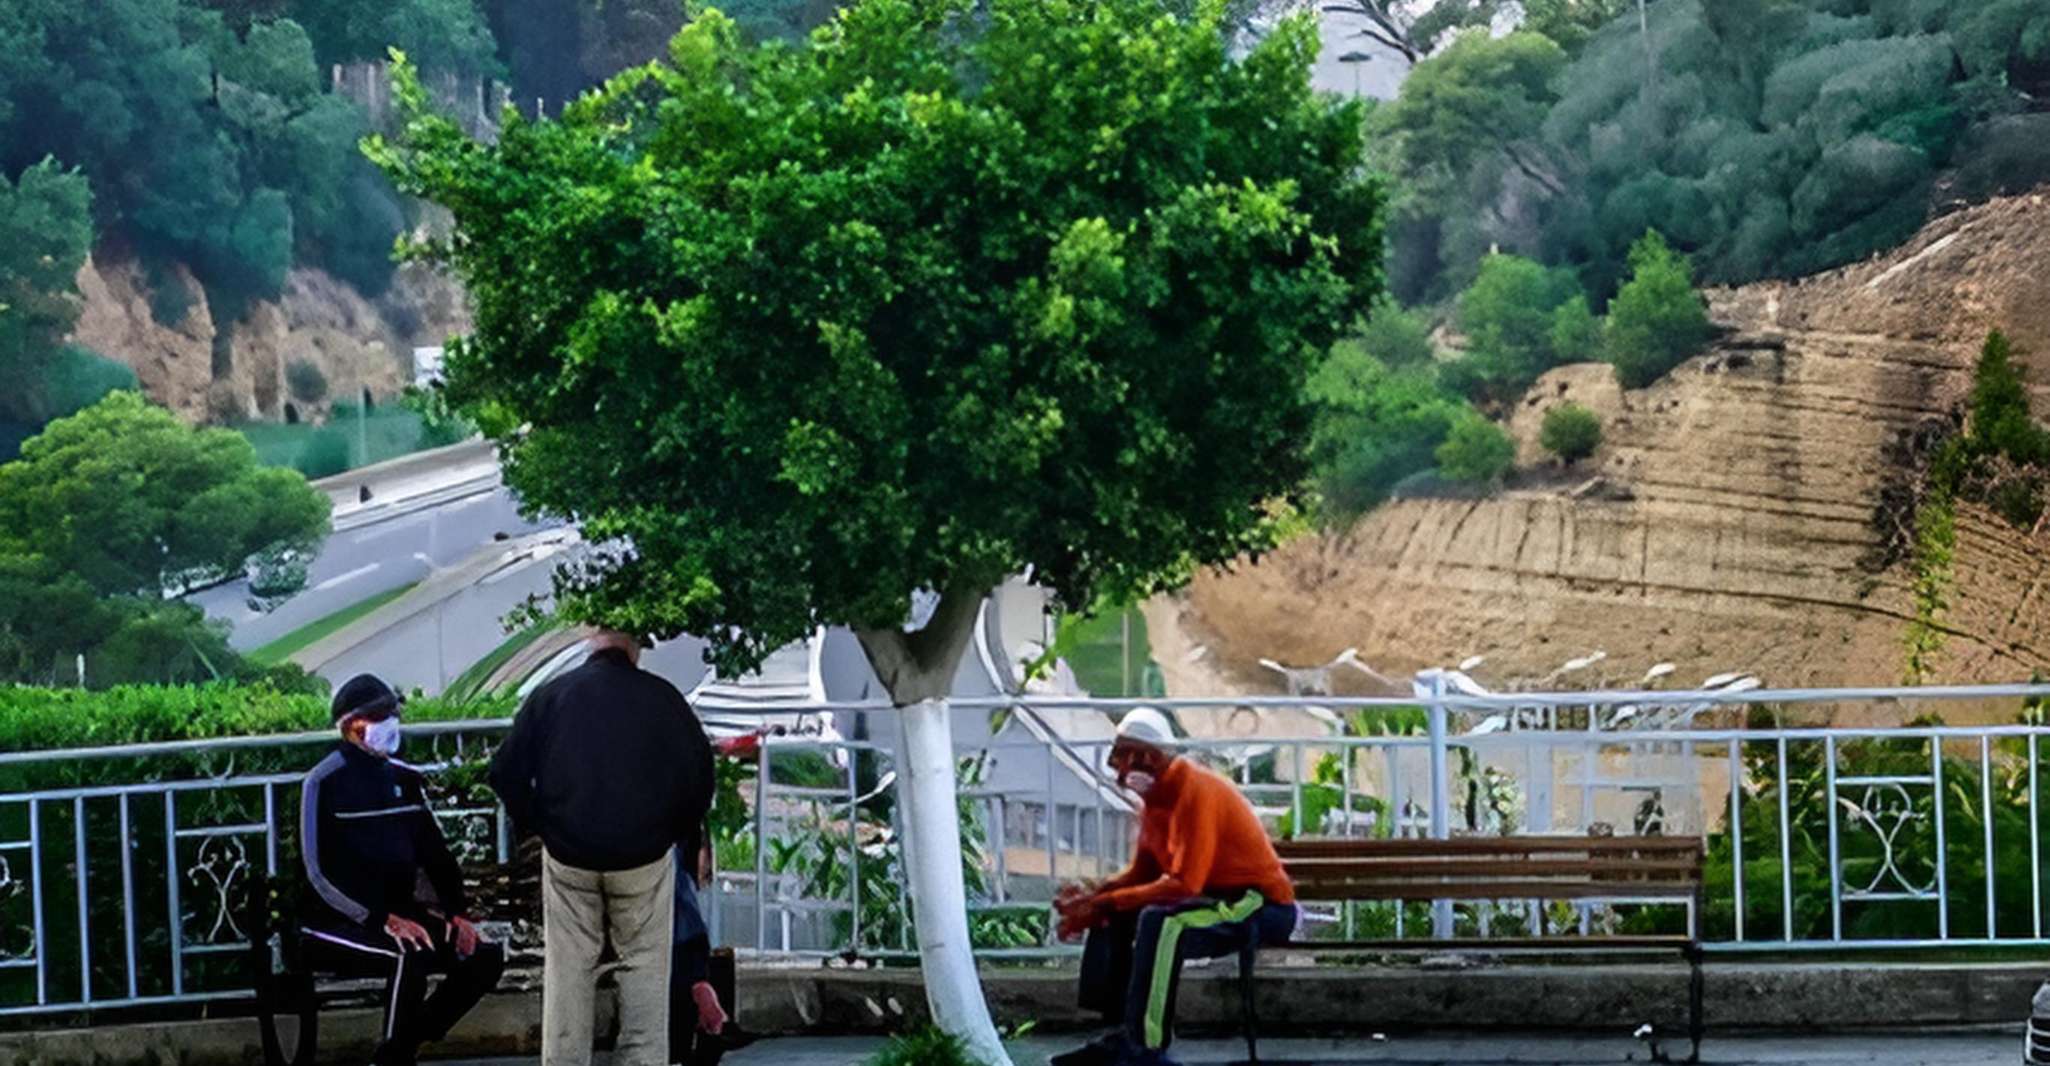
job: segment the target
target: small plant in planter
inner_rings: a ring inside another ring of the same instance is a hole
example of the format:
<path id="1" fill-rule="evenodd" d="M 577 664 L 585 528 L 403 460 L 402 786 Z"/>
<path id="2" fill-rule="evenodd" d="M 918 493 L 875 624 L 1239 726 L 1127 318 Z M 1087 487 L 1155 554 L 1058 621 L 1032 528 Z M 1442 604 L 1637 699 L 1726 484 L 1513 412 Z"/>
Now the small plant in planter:
<path id="1" fill-rule="evenodd" d="M 1540 433 L 1540 442 L 1543 447 L 1559 457 L 1564 464 L 1570 466 L 1591 455 L 1600 447 L 1603 439 L 1603 430 L 1598 416 L 1582 405 L 1568 402 L 1553 408 L 1545 414 Z"/>

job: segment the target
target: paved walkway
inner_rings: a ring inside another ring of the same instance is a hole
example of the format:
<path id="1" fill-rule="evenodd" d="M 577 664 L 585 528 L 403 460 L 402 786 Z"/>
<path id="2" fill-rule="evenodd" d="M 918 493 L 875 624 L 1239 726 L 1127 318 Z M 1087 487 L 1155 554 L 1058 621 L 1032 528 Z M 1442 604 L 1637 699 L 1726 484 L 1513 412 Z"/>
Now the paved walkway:
<path id="1" fill-rule="evenodd" d="M 1398 1037 L 1385 1040 L 1278 1040 L 1261 1042 L 1264 1066 L 1616 1066 L 1647 1061 L 1644 1046 L 1625 1037 L 1487 1036 Z M 1712 1039 L 1705 1045 L 1703 1062 L 1709 1066 L 2014 1066 L 2021 1061 L 2021 1033 L 1904 1034 L 1882 1036 Z M 726 1066 L 858 1066 L 882 1044 L 874 1039 L 775 1039 L 726 1058 Z M 1175 1056 L 1187 1066 L 1215 1066 L 1243 1061 L 1244 1044 L 1224 1041 L 1190 1041 L 1177 1044 Z M 1049 1055 L 1080 1043 L 1072 1038 L 1032 1039 L 1016 1055 L 1017 1066 L 1041 1066 Z M 532 1060 L 501 1059 L 443 1066 L 531 1066 Z"/>

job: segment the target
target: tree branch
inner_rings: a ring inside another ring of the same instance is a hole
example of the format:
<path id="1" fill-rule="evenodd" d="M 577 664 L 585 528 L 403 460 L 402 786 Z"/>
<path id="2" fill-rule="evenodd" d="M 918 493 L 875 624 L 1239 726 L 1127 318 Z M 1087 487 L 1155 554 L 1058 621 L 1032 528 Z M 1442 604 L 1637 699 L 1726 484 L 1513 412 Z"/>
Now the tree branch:
<path id="1" fill-rule="evenodd" d="M 985 588 L 961 586 L 944 592 L 924 628 L 908 634 L 900 627 L 856 629 L 856 635 L 878 677 L 895 705 L 902 706 L 946 695 L 967 645 L 974 633 L 976 617 L 988 593 Z"/>
<path id="2" fill-rule="evenodd" d="M 1423 54 L 1411 38 L 1407 28 L 1399 24 L 1395 16 L 1378 0 L 1336 0 L 1325 4 L 1323 10 L 1327 13 L 1356 15 L 1366 20 L 1368 24 L 1357 28 L 1357 34 L 1398 52 L 1413 66 L 1421 60 Z"/>
<path id="3" fill-rule="evenodd" d="M 1522 147 L 1513 142 L 1503 143 L 1503 151 L 1517 169 L 1536 182 L 1549 193 L 1555 196 L 1562 195 L 1567 191 L 1563 181 L 1548 169 L 1541 169 L 1538 164 L 1527 157 Z"/>

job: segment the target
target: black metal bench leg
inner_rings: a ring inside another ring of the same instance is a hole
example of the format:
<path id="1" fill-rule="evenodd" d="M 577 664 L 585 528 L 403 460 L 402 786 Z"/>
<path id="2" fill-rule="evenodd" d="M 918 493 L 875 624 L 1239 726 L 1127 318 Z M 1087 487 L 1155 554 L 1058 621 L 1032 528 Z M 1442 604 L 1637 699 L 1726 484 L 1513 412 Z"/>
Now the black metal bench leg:
<path id="1" fill-rule="evenodd" d="M 313 1066 L 317 1043 L 318 1003 L 311 975 L 288 973 L 270 978 L 258 991 L 258 1019 L 265 1066 Z M 277 1026 L 277 1018 L 280 1013 L 298 1016 L 298 1030 L 295 1048 L 290 1058 L 285 1057 Z"/>
<path id="2" fill-rule="evenodd" d="M 1239 955 L 1239 980 L 1244 1034 L 1247 1050 L 1247 1061 L 1250 1066 L 1256 1066 L 1259 1062 L 1257 1047 L 1258 1018 L 1256 1000 L 1255 967 L 1258 945 L 1250 942 L 1241 948 Z"/>

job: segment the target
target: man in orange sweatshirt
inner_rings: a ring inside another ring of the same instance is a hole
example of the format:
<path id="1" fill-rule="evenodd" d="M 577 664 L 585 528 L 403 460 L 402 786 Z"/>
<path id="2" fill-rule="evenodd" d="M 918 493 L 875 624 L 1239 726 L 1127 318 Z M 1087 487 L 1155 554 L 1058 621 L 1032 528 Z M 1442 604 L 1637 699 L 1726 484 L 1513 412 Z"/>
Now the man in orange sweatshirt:
<path id="1" fill-rule="evenodd" d="M 1175 753 L 1173 734 L 1164 715 L 1142 707 L 1123 719 L 1109 760 L 1121 786 L 1142 796 L 1141 826 L 1132 867 L 1095 887 L 1067 886 L 1055 899 L 1063 939 L 1087 933 L 1081 980 L 1081 1004 L 1123 1025 L 1108 1036 L 1052 1060 L 1052 1066 L 1159 1066 L 1166 1063 L 1178 977 L 1184 959 L 1233 955 L 1249 937 L 1267 945 L 1286 942 L 1298 920 L 1293 887 L 1255 811 L 1228 779 Z"/>

